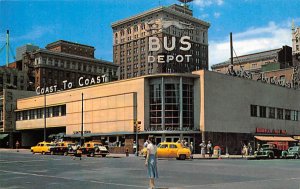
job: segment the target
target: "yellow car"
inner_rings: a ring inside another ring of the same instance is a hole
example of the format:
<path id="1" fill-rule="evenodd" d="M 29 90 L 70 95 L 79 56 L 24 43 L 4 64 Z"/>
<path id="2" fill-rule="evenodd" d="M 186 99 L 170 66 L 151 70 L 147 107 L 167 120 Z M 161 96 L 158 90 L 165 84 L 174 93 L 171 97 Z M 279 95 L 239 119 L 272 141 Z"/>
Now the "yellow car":
<path id="1" fill-rule="evenodd" d="M 181 143 L 171 142 L 162 142 L 157 145 L 157 154 L 159 158 L 175 158 L 179 160 L 182 160 L 189 159 L 191 155 L 191 152 L 189 148 L 182 146 L 182 144 Z M 145 157 L 146 157 L 147 153 L 147 148 L 143 148 L 140 153 L 142 155 Z"/>
<path id="2" fill-rule="evenodd" d="M 39 153 L 43 154 L 50 153 L 50 147 L 54 146 L 56 144 L 47 142 L 43 141 L 45 142 L 40 142 L 35 146 L 31 147 L 31 151 L 34 155 L 34 153 Z"/>

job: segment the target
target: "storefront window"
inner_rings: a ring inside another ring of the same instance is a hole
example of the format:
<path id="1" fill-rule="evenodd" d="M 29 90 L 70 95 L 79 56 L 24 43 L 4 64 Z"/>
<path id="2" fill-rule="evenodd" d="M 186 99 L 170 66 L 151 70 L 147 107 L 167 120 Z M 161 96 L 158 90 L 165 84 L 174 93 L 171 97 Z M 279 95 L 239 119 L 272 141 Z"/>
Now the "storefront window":
<path id="1" fill-rule="evenodd" d="M 185 84 L 183 84 L 183 95 L 182 93 L 183 101 L 183 126 L 184 130 L 186 128 L 192 129 L 193 127 L 193 92 L 193 85 Z"/>
<path id="2" fill-rule="evenodd" d="M 177 130 L 179 127 L 180 106 L 179 101 L 179 84 L 165 84 L 165 129 L 170 130 Z"/>
<path id="3" fill-rule="evenodd" d="M 161 84 L 152 84 L 154 85 L 150 85 L 150 126 L 151 130 L 156 130 L 159 128 L 161 128 L 162 120 L 162 110 L 161 91 Z"/>

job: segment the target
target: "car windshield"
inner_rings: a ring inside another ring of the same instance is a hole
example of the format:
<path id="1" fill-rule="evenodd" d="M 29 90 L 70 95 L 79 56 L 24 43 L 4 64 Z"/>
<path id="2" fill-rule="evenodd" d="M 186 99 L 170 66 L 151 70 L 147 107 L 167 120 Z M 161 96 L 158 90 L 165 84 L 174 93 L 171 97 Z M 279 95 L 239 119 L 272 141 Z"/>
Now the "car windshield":
<path id="1" fill-rule="evenodd" d="M 299 147 L 291 147 L 287 150 L 292 151 L 298 151 Z"/>

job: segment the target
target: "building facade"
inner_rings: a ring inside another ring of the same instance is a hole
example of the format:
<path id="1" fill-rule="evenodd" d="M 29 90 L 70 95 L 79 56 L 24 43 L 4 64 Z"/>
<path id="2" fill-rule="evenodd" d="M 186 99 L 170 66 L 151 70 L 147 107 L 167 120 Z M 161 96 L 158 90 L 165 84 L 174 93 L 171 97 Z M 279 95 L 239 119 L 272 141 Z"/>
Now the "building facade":
<path id="1" fill-rule="evenodd" d="M 12 89 L 23 90 L 27 90 L 28 82 L 28 76 L 26 72 L 18 70 L 19 69 L 8 67 L 6 67 L 2 66 L 4 67 L 0 67 L 0 88 L 3 89 Z"/>
<path id="2" fill-rule="evenodd" d="M 35 90 L 38 86 L 50 86 L 57 85 L 57 88 L 63 88 L 64 84 L 64 81 L 71 82 L 73 83 L 72 87 L 78 87 L 79 85 L 77 81 L 80 77 L 89 78 L 106 75 L 108 80 L 112 80 L 112 81 L 117 79 L 117 74 L 118 66 L 111 62 L 98 59 L 95 58 L 94 55 L 95 48 L 94 47 L 71 42 L 60 40 L 55 42 L 48 44 L 44 50 L 40 48 L 35 50 L 31 52 L 27 51 L 22 54 L 22 60 L 16 62 L 16 67 L 26 72 L 27 72 L 29 81 L 32 84 L 29 86 L 31 90 Z"/>
<path id="3" fill-rule="evenodd" d="M 1 93 L 0 100 L 1 98 L 0 105 L 0 147 L 13 147 L 16 141 L 17 140 L 21 140 L 20 133 L 16 132 L 16 116 L 15 111 L 17 108 L 17 99 L 22 98 L 24 98 L 36 95 L 35 92 L 31 91 L 18 90 L 12 89 L 3 89 Z"/>
<path id="4" fill-rule="evenodd" d="M 292 27 L 292 44 L 293 54 L 300 54 L 300 27 L 295 27 L 293 22 Z"/>
<path id="5" fill-rule="evenodd" d="M 201 70 L 188 74 L 157 74 L 112 82 L 39 96 L 21 99 L 17 101 L 16 120 L 16 129 L 22 133 L 22 146 L 31 146 L 43 138 L 44 119 L 43 110 L 46 98 L 46 121 L 47 135 L 66 132 L 68 138 L 79 139 L 81 130 L 81 115 L 83 114 L 84 136 L 86 140 L 100 140 L 109 144 L 112 150 L 123 152 L 128 148 L 132 150 L 132 144 L 135 139 L 134 126 L 134 121 L 141 121 L 141 130 L 138 134 L 140 147 L 149 134 L 154 135 L 157 142 L 166 141 L 176 141 L 183 138 L 188 142 L 194 142 L 197 151 L 202 140 L 211 140 L 213 144 L 220 146 L 231 154 L 239 153 L 241 145 L 249 142 L 256 143 L 254 136 L 260 135 L 295 136 L 300 135 L 299 119 L 300 103 L 298 98 L 300 91 L 230 76 L 214 72 Z M 262 130 L 271 132 L 262 134 Z M 82 111 L 82 94 L 83 96 L 83 113 Z"/>
<path id="6" fill-rule="evenodd" d="M 247 71 L 254 73 L 259 73 L 261 72 L 288 68 L 293 66 L 292 49 L 291 47 L 287 46 L 283 46 L 282 48 L 265 51 L 260 52 L 236 57 L 233 58 L 233 70 L 240 71 L 240 70 Z M 228 73 L 228 67 L 229 67 L 231 63 L 229 58 L 229 60 L 222 63 L 219 63 L 211 66 L 212 71 L 215 71 L 221 73 Z"/>
<path id="7" fill-rule="evenodd" d="M 158 73 L 179 73 L 190 72 L 201 69 L 208 69 L 208 30 L 210 24 L 194 17 L 191 10 L 186 6 L 172 5 L 168 7 L 159 7 L 131 17 L 123 20 L 118 21 L 112 24 L 113 34 L 113 60 L 119 67 L 119 79 L 123 79 Z M 192 45 L 185 51 L 180 49 L 181 45 L 180 40 L 185 36 L 189 36 L 188 42 Z M 151 45 L 153 41 L 157 41 L 155 45 Z M 156 48 L 155 50 L 149 48 L 151 47 Z"/>

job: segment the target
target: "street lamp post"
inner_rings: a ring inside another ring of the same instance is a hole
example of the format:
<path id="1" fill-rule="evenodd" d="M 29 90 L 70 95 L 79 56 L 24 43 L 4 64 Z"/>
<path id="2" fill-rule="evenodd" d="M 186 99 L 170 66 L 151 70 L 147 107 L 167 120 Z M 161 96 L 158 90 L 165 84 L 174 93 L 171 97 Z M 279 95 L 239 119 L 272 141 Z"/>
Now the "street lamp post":
<path id="1" fill-rule="evenodd" d="M 82 104 L 81 119 L 81 138 L 80 145 L 83 146 L 84 139 L 83 134 L 83 109 L 84 111 L 83 107 L 84 109 L 83 104 L 84 106 L 83 101 L 83 92 L 82 94 L 82 99 L 81 100 Z"/>
<path id="2" fill-rule="evenodd" d="M 46 93 L 44 93 L 44 141 L 46 141 L 46 115 L 47 117 L 46 112 Z"/>

